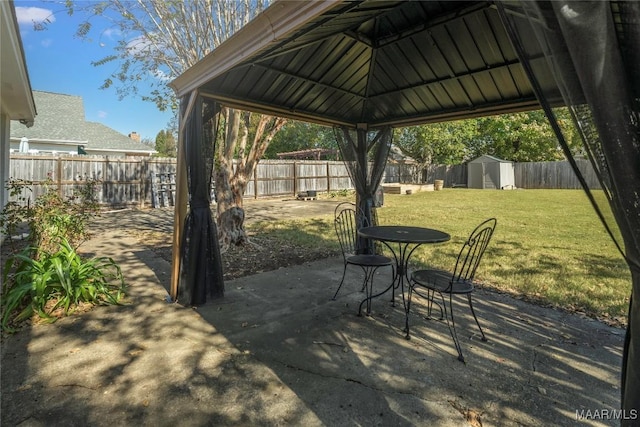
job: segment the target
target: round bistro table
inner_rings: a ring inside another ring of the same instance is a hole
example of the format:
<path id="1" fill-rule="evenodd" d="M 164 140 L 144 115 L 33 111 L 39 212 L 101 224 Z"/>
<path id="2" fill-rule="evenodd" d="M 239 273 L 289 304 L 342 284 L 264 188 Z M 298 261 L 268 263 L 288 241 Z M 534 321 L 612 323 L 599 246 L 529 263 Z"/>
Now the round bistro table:
<path id="1" fill-rule="evenodd" d="M 361 315 L 361 311 L 363 304 L 367 303 L 367 314 L 371 313 L 371 300 L 386 293 L 390 290 L 392 291 L 392 303 L 395 304 L 395 289 L 400 288 L 404 308 L 406 314 L 407 308 L 404 292 L 405 282 L 409 283 L 408 270 L 408 263 L 411 256 L 416 249 L 424 244 L 432 244 L 446 242 L 451 238 L 449 234 L 439 230 L 429 228 L 410 226 L 385 225 L 383 226 L 371 226 L 361 228 L 358 232 L 360 237 L 379 241 L 389 248 L 393 255 L 395 262 L 395 270 L 392 282 L 386 289 L 375 295 L 370 292 L 367 297 L 360 303 L 358 314 Z M 404 329 L 408 331 L 408 317 Z"/>

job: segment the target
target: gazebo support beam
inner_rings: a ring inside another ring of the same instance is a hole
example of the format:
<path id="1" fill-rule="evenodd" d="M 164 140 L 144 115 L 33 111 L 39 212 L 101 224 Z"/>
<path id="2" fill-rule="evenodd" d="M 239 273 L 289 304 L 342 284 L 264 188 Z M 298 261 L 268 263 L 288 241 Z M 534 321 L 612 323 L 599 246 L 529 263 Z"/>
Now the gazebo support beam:
<path id="1" fill-rule="evenodd" d="M 184 128 L 187 118 L 193 109 L 197 96 L 197 91 L 192 91 L 186 108 L 179 118 L 178 148 L 177 159 L 176 184 L 176 192 L 174 210 L 174 223 L 172 249 L 172 265 L 170 289 L 170 295 L 173 301 L 177 300 L 179 278 L 180 270 L 182 237 L 187 210 L 187 197 L 188 193 L 187 180 L 187 174 L 184 141 Z"/>

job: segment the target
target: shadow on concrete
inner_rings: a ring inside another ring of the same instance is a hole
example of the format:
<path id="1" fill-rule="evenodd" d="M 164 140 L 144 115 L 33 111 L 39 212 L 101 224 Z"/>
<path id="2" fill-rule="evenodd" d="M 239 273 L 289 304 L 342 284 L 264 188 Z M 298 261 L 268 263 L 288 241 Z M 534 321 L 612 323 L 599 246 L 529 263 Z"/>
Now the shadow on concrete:
<path id="1" fill-rule="evenodd" d="M 2 340 L 2 425 L 151 425 L 155 426 L 256 425 L 408 425 L 460 426 L 482 420 L 483 425 L 618 425 L 617 419 L 576 421 L 576 412 L 618 408 L 623 331 L 588 318 L 537 306 L 480 288 L 475 294 L 475 307 L 490 342 L 482 342 L 463 299 L 455 305 L 459 335 L 468 364 L 459 362 L 445 322 L 423 319 L 425 304 L 417 302 L 411 317 L 412 340 L 403 338 L 404 313 L 400 299 L 394 308 L 386 295 L 375 300 L 371 317 L 356 316 L 361 299 L 359 271 L 351 269 L 336 302 L 330 300 L 342 274 L 342 259 L 333 258 L 226 282 L 226 298 L 193 309 L 166 302 L 171 265 L 137 243 L 126 226 L 116 230 L 105 228 L 89 246 L 91 254 L 113 256 L 121 266 L 131 289 L 128 302 L 121 306 L 105 306 L 61 320 L 52 325 L 34 325 Z M 156 212 L 145 220 L 149 227 L 166 227 Z M 375 278 L 377 286 L 383 287 L 391 277 L 385 271 Z"/>

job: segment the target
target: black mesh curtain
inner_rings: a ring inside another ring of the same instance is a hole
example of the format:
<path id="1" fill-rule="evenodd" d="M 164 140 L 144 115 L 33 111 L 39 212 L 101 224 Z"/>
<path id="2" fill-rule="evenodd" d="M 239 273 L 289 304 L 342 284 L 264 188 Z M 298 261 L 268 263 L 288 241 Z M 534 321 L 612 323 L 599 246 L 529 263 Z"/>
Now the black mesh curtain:
<path id="1" fill-rule="evenodd" d="M 184 144 L 189 196 L 189 210 L 185 220 L 182 245 L 178 292 L 178 301 L 185 305 L 200 305 L 205 303 L 208 295 L 215 298 L 224 296 L 223 272 L 216 225 L 212 218 L 210 206 L 210 187 L 217 130 L 218 105 L 212 102 L 204 101 L 199 95 L 184 125 Z M 183 101 L 180 106 L 185 109 L 187 103 Z"/>
<path id="2" fill-rule="evenodd" d="M 374 197 L 382 179 L 384 172 L 388 155 L 390 151 L 392 139 L 392 129 L 388 127 L 367 130 L 361 128 L 355 129 L 344 127 L 335 127 L 334 132 L 343 160 L 346 165 L 357 192 L 357 204 L 367 218 L 370 224 L 374 223 L 372 219 L 372 209 L 374 205 Z M 372 245 L 366 245 L 368 249 Z"/>
<path id="3" fill-rule="evenodd" d="M 334 131 L 340 151 L 358 195 L 358 203 L 367 218 L 371 220 L 371 210 L 373 206 L 373 199 L 384 173 L 387 158 L 391 147 L 392 131 L 390 127 L 375 130 L 355 129 L 344 127 L 335 127 Z"/>
<path id="4" fill-rule="evenodd" d="M 583 140 L 584 147 L 599 177 L 604 192 L 622 235 L 624 245 L 617 243 L 630 268 L 632 277 L 632 289 L 622 368 L 622 409 L 640 409 L 640 134 L 640 2 L 609 2 L 539 1 L 534 2 L 503 2 L 499 9 L 504 20 L 512 31 L 512 41 L 537 92 L 540 100 L 569 159 L 571 155 L 548 102 L 549 94 L 540 89 L 540 78 L 530 65 L 533 58 L 526 46 L 534 33 L 537 39 L 564 99 L 572 114 Z M 583 184 L 596 210 L 600 209 L 587 187 Z M 603 215 L 598 212 L 606 227 L 611 228 Z M 574 165 L 574 170 L 580 177 L 580 170 Z M 623 420 L 624 424 L 637 420 Z"/>

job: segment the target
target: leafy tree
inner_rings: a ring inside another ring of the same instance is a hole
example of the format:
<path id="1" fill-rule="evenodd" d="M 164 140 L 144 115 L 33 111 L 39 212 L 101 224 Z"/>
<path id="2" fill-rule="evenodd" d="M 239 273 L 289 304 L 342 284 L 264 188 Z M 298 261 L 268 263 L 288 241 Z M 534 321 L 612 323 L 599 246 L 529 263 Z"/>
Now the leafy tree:
<path id="1" fill-rule="evenodd" d="M 269 0 L 193 0 L 189 1 L 117 0 L 106 2 L 74 2 L 70 0 L 66 3 L 68 13 L 83 13 L 84 20 L 77 29 L 77 36 L 88 41 L 97 33 L 94 22 L 108 22 L 111 26 L 100 30 L 101 42 L 105 42 L 104 34 L 121 38 L 111 53 L 93 64 L 97 66 L 108 64 L 116 70 L 104 82 L 102 88 L 115 88 L 120 97 L 139 96 L 144 100 L 154 102 L 160 110 L 177 109 L 177 103 L 173 91 L 166 85 L 213 50 L 267 6 Z M 238 244 L 246 242 L 247 236 L 243 227 L 244 214 L 242 194 L 248 178 L 284 120 L 267 116 L 263 117 L 226 108 L 223 113 L 227 118 L 225 122 L 224 139 L 219 150 L 218 168 L 215 182 L 217 200 L 228 201 L 217 205 L 219 229 L 223 241 Z M 140 93 L 140 84 L 143 80 L 151 85 L 151 89 L 144 93 Z M 224 221 L 231 213 L 235 216 L 235 221 Z M 240 167 L 233 169 L 234 157 Z M 232 223 L 238 227 L 232 230 L 227 228 Z"/>
<path id="2" fill-rule="evenodd" d="M 470 147 L 473 155 L 490 154 L 503 159 L 522 162 L 549 160 L 557 160 L 562 158 L 562 153 L 559 148 L 556 137 L 553 133 L 543 112 L 538 110 L 530 112 L 496 116 L 478 119 L 478 125 L 480 137 L 475 141 L 477 145 Z"/>
<path id="3" fill-rule="evenodd" d="M 431 164 L 460 164 L 486 154 L 492 155 L 507 160 L 523 162 L 562 160 L 564 155 L 543 111 L 534 111 L 433 124 L 404 128 L 397 131 L 395 142 L 403 151 L 424 166 Z M 562 130 L 574 153 L 580 151 L 580 143 L 567 108 L 559 108 L 554 111 Z"/>
<path id="4" fill-rule="evenodd" d="M 400 129 L 394 139 L 395 143 L 402 151 L 410 156 L 423 166 L 431 164 L 458 164 L 464 161 L 466 154 L 466 148 L 469 141 L 476 137 L 477 133 L 475 120 L 467 120 L 463 121 L 455 121 L 409 127 Z"/>
<path id="5" fill-rule="evenodd" d="M 158 157 L 177 157 L 177 146 L 175 138 L 173 134 L 170 130 L 161 130 L 156 137 L 155 144 L 155 148 L 158 153 Z"/>
<path id="6" fill-rule="evenodd" d="M 332 149 L 338 149 L 333 133 L 332 128 L 325 126 L 299 121 L 289 121 L 283 127 L 275 136 L 272 142 L 265 152 L 264 158 L 271 159 L 276 159 L 278 153 L 304 150 L 317 148 Z"/>
<path id="7" fill-rule="evenodd" d="M 478 138 L 471 141 L 468 148 L 472 159 L 483 154 L 488 154 L 508 160 L 520 162 L 554 161 L 565 159 L 556 137 L 542 109 L 528 112 L 488 117 L 478 119 Z M 562 130 L 574 153 L 579 151 L 579 144 L 576 133 L 569 114 L 567 108 L 557 108 L 554 112 Z"/>

